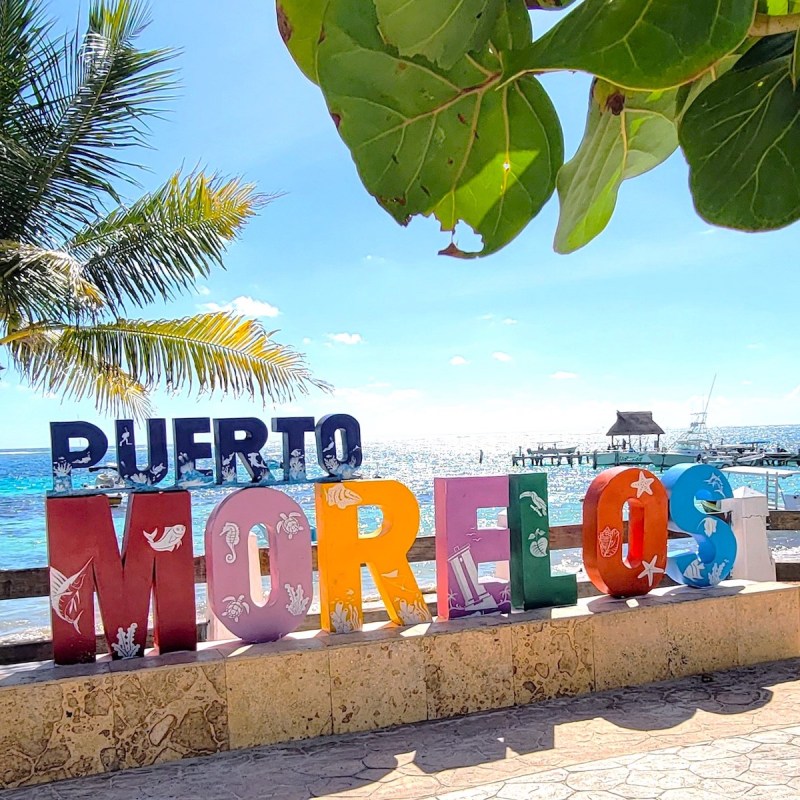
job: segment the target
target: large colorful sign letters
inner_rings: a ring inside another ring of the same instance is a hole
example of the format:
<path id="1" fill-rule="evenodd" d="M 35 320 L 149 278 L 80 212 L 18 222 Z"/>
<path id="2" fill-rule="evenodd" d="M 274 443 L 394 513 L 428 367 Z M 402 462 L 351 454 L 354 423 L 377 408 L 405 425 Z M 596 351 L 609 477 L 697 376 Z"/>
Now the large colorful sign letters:
<path id="1" fill-rule="evenodd" d="M 95 660 L 95 595 L 113 658 L 132 658 L 144 655 L 150 613 L 158 652 L 195 649 L 196 636 L 191 497 L 184 487 L 161 492 L 155 487 L 167 469 L 164 420 L 148 421 L 148 465 L 137 466 L 131 422 L 116 422 L 117 454 L 132 484 L 122 544 L 119 548 L 107 497 L 71 488 L 72 471 L 101 461 L 108 447 L 101 430 L 84 422 L 53 424 L 54 491 L 47 498 L 47 515 L 53 637 L 56 664 Z M 315 426 L 312 418 L 273 419 L 273 429 L 283 436 L 283 482 L 306 480 L 304 434 L 314 431 L 324 479 L 317 482 L 315 492 L 321 628 L 335 634 L 362 629 L 361 566 L 367 565 L 393 623 L 410 626 L 432 619 L 407 557 L 419 531 L 420 510 L 416 497 L 397 480 L 347 480 L 361 462 L 359 423 L 345 415 L 330 415 Z M 224 469 L 235 469 L 237 457 L 247 471 L 251 486 L 234 490 L 212 511 L 205 528 L 205 555 L 209 608 L 233 636 L 248 642 L 274 641 L 299 628 L 313 601 L 311 524 L 301 506 L 272 484 L 279 483 L 260 453 L 267 436 L 265 424 L 251 420 L 214 420 L 216 480 L 225 483 Z M 642 595 L 657 587 L 665 574 L 680 583 L 699 588 L 712 587 L 729 576 L 737 554 L 733 532 L 710 504 L 732 495 L 723 473 L 704 464 L 674 466 L 660 479 L 646 469 L 618 467 L 597 475 L 584 500 L 583 553 L 587 575 L 601 592 L 620 597 Z M 434 486 L 438 617 L 444 619 L 576 603 L 576 576 L 551 574 L 549 507 L 546 473 L 435 479 Z M 212 430 L 209 419 L 175 420 L 174 432 L 178 488 L 183 475 L 191 488 L 199 459 L 212 457 L 212 445 L 195 442 L 195 434 Z M 255 530 L 267 532 L 271 591 L 263 596 Z M 691 535 L 697 550 L 667 557 L 668 528 Z M 478 525 L 479 509 L 507 508 L 508 529 Z M 380 528 L 366 535 L 359 532 L 359 508 L 379 507 L 382 517 Z M 509 580 L 499 579 L 481 565 L 509 561 Z"/>

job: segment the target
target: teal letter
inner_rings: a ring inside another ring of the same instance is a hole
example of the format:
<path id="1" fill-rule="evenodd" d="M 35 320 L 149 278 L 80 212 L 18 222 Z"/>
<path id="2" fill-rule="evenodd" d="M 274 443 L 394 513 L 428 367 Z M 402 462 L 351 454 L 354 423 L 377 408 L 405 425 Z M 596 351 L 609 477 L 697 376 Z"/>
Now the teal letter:
<path id="1" fill-rule="evenodd" d="M 511 553 L 510 569 L 513 606 L 527 610 L 542 607 L 576 604 L 577 600 L 577 580 L 574 574 L 555 576 L 551 575 L 551 567 L 549 543 L 549 518 L 547 484 L 547 475 L 543 473 L 528 474 L 509 475 L 509 494 L 508 523 L 510 531 Z"/>

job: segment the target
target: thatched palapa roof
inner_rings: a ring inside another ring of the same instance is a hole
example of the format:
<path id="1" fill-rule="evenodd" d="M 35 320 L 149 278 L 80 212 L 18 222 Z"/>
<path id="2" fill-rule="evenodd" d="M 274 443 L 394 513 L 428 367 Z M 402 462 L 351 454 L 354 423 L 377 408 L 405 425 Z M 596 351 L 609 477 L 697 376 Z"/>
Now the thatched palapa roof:
<path id="1" fill-rule="evenodd" d="M 659 435 L 664 434 L 664 430 L 652 419 L 652 412 L 647 411 L 623 412 L 617 411 L 617 419 L 615 423 L 609 430 L 606 435 L 610 436 L 633 435 Z"/>

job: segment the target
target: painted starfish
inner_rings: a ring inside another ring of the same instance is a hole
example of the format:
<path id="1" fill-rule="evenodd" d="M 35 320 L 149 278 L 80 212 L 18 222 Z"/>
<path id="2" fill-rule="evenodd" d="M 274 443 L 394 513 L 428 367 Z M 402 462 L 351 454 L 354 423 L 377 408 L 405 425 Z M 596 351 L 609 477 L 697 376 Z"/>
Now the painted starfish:
<path id="1" fill-rule="evenodd" d="M 654 555 L 651 561 L 642 561 L 643 571 L 636 577 L 639 579 L 647 577 L 649 586 L 652 588 L 655 574 L 659 573 L 663 573 L 666 571 L 656 565 L 657 555 Z"/>
<path id="2" fill-rule="evenodd" d="M 641 498 L 643 494 L 653 495 L 652 485 L 655 480 L 655 477 L 648 478 L 643 471 L 639 470 L 639 479 L 631 484 L 631 488 L 637 489 L 637 499 Z"/>

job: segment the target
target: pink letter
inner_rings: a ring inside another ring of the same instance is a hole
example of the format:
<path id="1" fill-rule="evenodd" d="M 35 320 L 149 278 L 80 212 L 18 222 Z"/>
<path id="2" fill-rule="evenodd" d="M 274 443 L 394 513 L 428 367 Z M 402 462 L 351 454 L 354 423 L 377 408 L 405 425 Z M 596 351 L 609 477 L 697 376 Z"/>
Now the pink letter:
<path id="1" fill-rule="evenodd" d="M 217 506 L 207 521 L 205 538 L 208 590 L 208 601 L 213 612 L 232 633 L 248 642 L 274 641 L 295 630 L 307 615 L 313 592 L 310 527 L 307 518 L 298 504 L 284 493 L 266 486 L 241 489 L 232 493 Z M 253 526 L 263 525 L 268 533 L 271 591 L 265 603 L 251 596 L 248 540 Z"/>
<path id="2" fill-rule="evenodd" d="M 478 575 L 479 564 L 487 562 L 510 561 L 510 535 L 507 529 L 477 527 L 477 510 L 481 508 L 507 507 L 509 499 L 509 482 L 507 476 L 492 477 L 439 478 L 434 481 L 436 544 L 437 595 L 438 618 L 449 619 L 480 613 L 511 612 L 510 583 L 500 580 L 480 581 Z"/>

